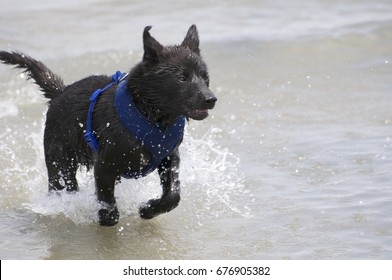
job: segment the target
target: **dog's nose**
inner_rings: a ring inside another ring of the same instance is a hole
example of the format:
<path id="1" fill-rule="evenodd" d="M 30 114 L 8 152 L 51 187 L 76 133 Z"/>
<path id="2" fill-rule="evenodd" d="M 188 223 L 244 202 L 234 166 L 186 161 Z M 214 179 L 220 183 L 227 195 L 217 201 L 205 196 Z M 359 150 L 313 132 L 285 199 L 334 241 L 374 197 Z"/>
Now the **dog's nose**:
<path id="1" fill-rule="evenodd" d="M 212 95 L 213 96 L 209 96 L 205 99 L 205 103 L 209 109 L 212 109 L 215 105 L 215 101 L 216 103 L 217 99 L 216 97 Z"/>

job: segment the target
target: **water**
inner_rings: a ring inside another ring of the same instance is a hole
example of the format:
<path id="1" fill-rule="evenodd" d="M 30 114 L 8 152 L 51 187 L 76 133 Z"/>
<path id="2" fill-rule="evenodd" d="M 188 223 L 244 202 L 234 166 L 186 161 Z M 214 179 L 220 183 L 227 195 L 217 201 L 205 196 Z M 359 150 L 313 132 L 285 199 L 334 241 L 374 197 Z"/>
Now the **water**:
<path id="1" fill-rule="evenodd" d="M 142 57 L 141 33 L 145 25 L 153 25 L 152 35 L 166 45 L 181 42 L 189 26 L 196 22 L 200 32 L 202 53 L 210 67 L 211 85 L 219 100 L 210 117 L 204 122 L 191 121 L 187 127 L 186 137 L 180 151 L 182 156 L 181 177 L 183 194 L 180 206 L 172 212 L 150 221 L 141 220 L 137 214 L 138 205 L 160 194 L 157 176 L 125 181 L 116 190 L 121 216 L 118 226 L 108 228 L 97 226 L 93 176 L 84 170 L 78 175 L 82 191 L 78 194 L 48 197 L 42 142 L 46 103 L 35 86 L 8 66 L 0 66 L 0 259 L 392 259 L 392 106 L 392 4 L 389 0 L 371 1 L 170 1 L 160 2 L 142 1 L 19 1 L 16 7 L 13 1 L 2 0 L 0 4 L 0 48 L 8 50 L 21 50 L 44 62 L 69 83 L 94 73 L 113 73 L 117 70 L 126 71 Z"/>

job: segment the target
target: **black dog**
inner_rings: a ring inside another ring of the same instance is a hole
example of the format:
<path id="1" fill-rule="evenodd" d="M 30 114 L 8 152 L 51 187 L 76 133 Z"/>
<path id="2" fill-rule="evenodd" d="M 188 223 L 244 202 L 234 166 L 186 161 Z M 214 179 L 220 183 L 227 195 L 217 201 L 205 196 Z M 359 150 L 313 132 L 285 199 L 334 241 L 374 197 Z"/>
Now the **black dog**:
<path id="1" fill-rule="evenodd" d="M 130 177 L 137 178 L 146 175 L 154 169 L 158 170 L 163 191 L 161 198 L 151 200 L 140 208 L 140 216 L 145 219 L 150 219 L 158 215 L 172 210 L 179 204 L 180 196 L 179 165 L 180 161 L 178 147 L 182 140 L 185 119 L 202 120 L 208 116 L 208 110 L 213 108 L 217 99 L 209 88 L 209 79 L 207 67 L 200 55 L 198 30 L 193 24 L 181 45 L 164 47 L 149 34 L 150 26 L 146 27 L 143 33 L 144 55 L 142 61 L 131 69 L 128 76 L 118 73 L 112 77 L 106 76 L 90 76 L 65 87 L 63 81 L 43 64 L 26 55 L 16 52 L 0 52 L 0 61 L 24 69 L 29 78 L 33 79 L 49 100 L 44 137 L 44 147 L 50 192 L 65 189 L 70 192 L 79 190 L 76 175 L 79 165 L 85 165 L 89 168 L 94 167 L 97 199 L 101 205 L 98 214 L 100 225 L 111 226 L 118 223 L 119 215 L 114 194 L 115 183 L 122 177 Z"/>

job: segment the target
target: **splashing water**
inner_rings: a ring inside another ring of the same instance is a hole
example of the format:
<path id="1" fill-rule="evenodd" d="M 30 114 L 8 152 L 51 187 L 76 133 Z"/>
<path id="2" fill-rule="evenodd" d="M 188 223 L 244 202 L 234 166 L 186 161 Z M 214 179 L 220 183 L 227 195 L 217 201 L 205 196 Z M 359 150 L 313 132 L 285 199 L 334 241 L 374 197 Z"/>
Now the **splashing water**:
<path id="1" fill-rule="evenodd" d="M 194 193 L 200 193 L 203 198 L 202 205 L 208 209 L 212 209 L 218 217 L 222 212 L 231 211 L 241 215 L 245 217 L 249 216 L 249 208 L 246 203 L 238 205 L 241 200 L 237 197 L 243 195 L 248 196 L 250 195 L 243 182 L 243 175 L 239 172 L 240 159 L 226 148 L 217 145 L 214 139 L 222 133 L 222 129 L 218 128 L 212 128 L 203 136 L 199 139 L 192 138 L 187 132 L 182 147 L 183 162 L 181 171 L 183 179 L 183 184 L 187 186 L 190 185 L 190 196 L 194 196 Z"/>
<path id="2" fill-rule="evenodd" d="M 180 177 L 182 184 L 182 201 L 177 211 L 189 211 L 194 212 L 200 222 L 206 214 L 217 216 L 230 213 L 237 214 L 245 217 L 249 216 L 250 211 L 246 204 L 239 205 L 237 196 L 247 194 L 242 177 L 238 170 L 240 162 L 239 158 L 227 149 L 219 146 L 214 139 L 221 133 L 221 129 L 213 128 L 208 131 L 200 138 L 195 138 L 186 130 L 183 144 L 180 148 L 181 158 Z M 71 220 L 74 224 L 89 224 L 97 221 L 98 204 L 96 200 L 93 174 L 82 167 L 77 176 L 80 188 L 78 193 L 71 194 L 59 192 L 53 195 L 47 195 L 47 181 L 42 141 L 43 130 L 38 133 L 31 132 L 26 136 L 31 144 L 31 151 L 28 155 L 30 165 L 24 166 L 23 161 L 17 162 L 23 155 L 23 149 L 14 147 L 7 147 L 7 142 L 2 144 L 9 154 L 7 157 L 13 162 L 5 170 L 10 185 L 14 184 L 13 177 L 19 177 L 17 182 L 24 181 L 22 193 L 19 188 L 1 186 L 6 197 L 15 201 L 9 204 L 21 208 L 25 211 L 36 214 L 40 217 L 51 219 L 56 219 L 60 217 Z M 136 180 L 124 180 L 116 186 L 116 196 L 121 218 L 132 217 L 138 217 L 139 206 L 150 199 L 159 197 L 161 193 L 158 176 L 156 172 L 144 178 Z M 21 179 L 21 174 L 26 173 L 26 168 L 28 175 L 24 174 Z"/>

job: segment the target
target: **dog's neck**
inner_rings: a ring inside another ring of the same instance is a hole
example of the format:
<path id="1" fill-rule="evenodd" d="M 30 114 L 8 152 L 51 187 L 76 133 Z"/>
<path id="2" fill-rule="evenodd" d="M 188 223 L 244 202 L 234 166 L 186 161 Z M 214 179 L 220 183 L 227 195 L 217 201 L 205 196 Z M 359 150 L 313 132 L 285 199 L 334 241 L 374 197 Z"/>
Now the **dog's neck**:
<path id="1" fill-rule="evenodd" d="M 141 113 L 148 119 L 153 122 L 160 124 L 161 127 L 168 127 L 176 121 L 180 115 L 176 114 L 172 112 L 168 112 L 163 109 L 166 107 L 159 102 L 159 95 L 149 93 L 147 88 L 143 87 L 142 79 L 140 71 L 135 67 L 128 76 L 127 83 L 127 87 L 132 95 L 135 104 L 140 113 Z"/>

